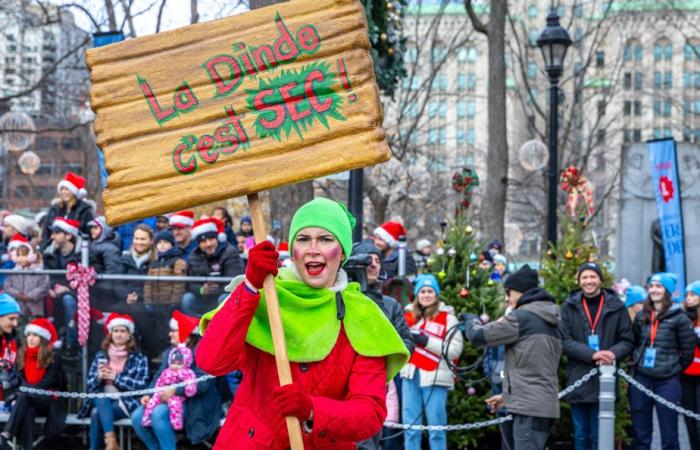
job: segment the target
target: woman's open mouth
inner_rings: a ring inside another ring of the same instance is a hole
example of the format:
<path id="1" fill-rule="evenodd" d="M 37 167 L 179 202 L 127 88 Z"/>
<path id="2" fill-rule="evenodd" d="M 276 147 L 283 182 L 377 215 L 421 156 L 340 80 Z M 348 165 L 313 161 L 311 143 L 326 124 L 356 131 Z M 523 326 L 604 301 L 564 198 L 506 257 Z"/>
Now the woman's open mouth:
<path id="1" fill-rule="evenodd" d="M 305 264 L 306 270 L 308 275 L 312 276 L 316 276 L 320 275 L 323 271 L 325 269 L 326 265 L 325 263 L 317 262 L 312 262 Z"/>

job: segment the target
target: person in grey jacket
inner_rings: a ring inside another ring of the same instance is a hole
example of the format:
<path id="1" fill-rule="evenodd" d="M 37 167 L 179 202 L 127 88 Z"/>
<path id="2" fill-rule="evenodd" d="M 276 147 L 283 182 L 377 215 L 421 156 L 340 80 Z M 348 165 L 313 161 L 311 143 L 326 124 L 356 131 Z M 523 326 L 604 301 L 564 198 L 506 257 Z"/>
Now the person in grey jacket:
<path id="1" fill-rule="evenodd" d="M 634 346 L 634 337 L 628 312 L 622 302 L 614 291 L 602 288 L 603 276 L 601 268 L 595 262 L 585 262 L 578 268 L 577 279 L 580 289 L 574 290 L 560 307 L 561 315 L 560 330 L 564 353 L 567 357 L 567 386 L 570 386 L 597 366 L 603 364 L 609 365 L 617 361 L 624 361 L 631 353 Z M 599 381 L 592 380 L 568 395 L 566 399 L 571 405 L 571 412 L 574 429 L 575 450 L 594 450 L 598 448 L 598 411 Z"/>
<path id="2" fill-rule="evenodd" d="M 695 336 L 691 323 L 679 305 L 673 303 L 671 296 L 675 289 L 677 280 L 676 275 L 669 273 L 657 273 L 650 278 L 648 286 L 649 295 L 644 302 L 643 310 L 638 313 L 634 321 L 635 348 L 633 354 L 633 366 L 635 370 L 635 380 L 665 399 L 677 405 L 681 399 L 680 373 L 693 362 L 695 343 Z M 630 406 L 634 440 L 634 450 L 650 449 L 653 429 L 652 422 L 653 412 L 655 408 L 661 433 L 662 449 L 678 449 L 678 413 L 660 404 L 633 386 L 629 387 Z"/>
<path id="3" fill-rule="evenodd" d="M 505 345 L 505 357 L 503 393 L 485 400 L 494 412 L 504 406 L 513 414 L 513 420 L 501 426 L 502 434 L 508 448 L 515 450 L 535 450 L 544 448 L 554 422 L 560 415 L 558 395 L 558 365 L 563 350 L 559 334 L 559 310 L 553 297 L 545 290 L 538 287 L 538 276 L 536 271 L 527 265 L 507 277 L 504 284 L 507 302 L 512 311 L 498 320 L 484 325 L 475 314 L 464 314 L 464 334 L 475 346 L 488 347 Z"/>

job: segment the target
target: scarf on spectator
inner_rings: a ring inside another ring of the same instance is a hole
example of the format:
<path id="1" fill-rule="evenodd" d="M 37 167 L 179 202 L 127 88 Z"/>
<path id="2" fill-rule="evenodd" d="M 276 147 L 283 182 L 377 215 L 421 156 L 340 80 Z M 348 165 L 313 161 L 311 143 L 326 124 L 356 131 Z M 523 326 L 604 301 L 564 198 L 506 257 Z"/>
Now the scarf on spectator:
<path id="1" fill-rule="evenodd" d="M 336 296 L 332 289 L 323 288 L 317 289 L 310 287 L 301 281 L 292 269 L 282 268 L 275 280 L 289 360 L 298 363 L 321 361 L 328 356 L 335 345 L 340 332 L 341 322 L 337 317 Z M 359 283 L 347 283 L 342 292 L 345 309 L 345 315 L 342 324 L 352 347 L 358 354 L 368 357 L 387 357 L 387 381 L 392 379 L 409 358 L 409 353 L 395 329 L 375 302 L 361 293 Z M 246 342 L 267 353 L 274 354 L 274 350 L 263 289 L 261 292 L 261 300 L 248 330 Z M 203 332 L 209 321 L 223 306 L 224 301 L 218 308 L 204 315 L 200 324 Z M 230 291 L 240 279 L 235 279 L 226 290 Z"/>
<path id="2" fill-rule="evenodd" d="M 128 352 L 125 345 L 117 346 L 113 343 L 111 343 L 108 348 L 109 368 L 114 371 L 117 375 L 121 373 L 124 369 L 128 356 Z"/>
<path id="3" fill-rule="evenodd" d="M 140 269 L 143 264 L 147 262 L 150 258 L 150 251 L 142 255 L 139 255 L 136 251 L 132 249 L 131 251 L 131 255 L 138 269 L 139 268 Z"/>
<path id="4" fill-rule="evenodd" d="M 43 379 L 47 369 L 39 367 L 38 356 L 40 349 L 40 345 L 32 348 L 28 347 L 25 348 L 24 374 L 28 384 L 37 384 Z"/>

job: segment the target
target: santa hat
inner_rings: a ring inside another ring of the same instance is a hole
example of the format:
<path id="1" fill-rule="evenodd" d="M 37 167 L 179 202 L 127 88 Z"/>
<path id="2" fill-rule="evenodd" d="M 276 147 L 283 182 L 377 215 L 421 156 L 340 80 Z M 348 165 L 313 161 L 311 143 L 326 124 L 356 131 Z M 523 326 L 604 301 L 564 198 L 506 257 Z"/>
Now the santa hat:
<path id="1" fill-rule="evenodd" d="M 224 223 L 215 217 L 208 217 L 210 218 L 201 219 L 193 223 L 191 235 L 192 239 L 196 241 L 212 237 L 216 237 L 219 242 L 226 242 L 226 235 L 224 229 Z"/>
<path id="2" fill-rule="evenodd" d="M 190 335 L 199 333 L 199 319 L 195 317 L 187 315 L 175 309 L 169 323 L 170 329 L 173 331 L 178 331 L 178 341 L 180 344 L 184 344 Z"/>
<path id="3" fill-rule="evenodd" d="M 398 247 L 399 241 L 399 236 L 406 236 L 406 231 L 402 224 L 397 222 L 389 221 L 376 228 L 374 231 L 374 235 L 380 238 L 389 244 L 389 246 L 393 248 Z"/>
<path id="4" fill-rule="evenodd" d="M 24 332 L 25 337 L 30 333 L 36 334 L 37 335 L 49 342 L 49 344 L 53 346 L 56 342 L 58 338 L 58 335 L 56 330 L 52 323 L 46 318 L 37 318 L 32 321 L 25 327 Z"/>
<path id="5" fill-rule="evenodd" d="M 76 174 L 72 172 L 67 172 L 63 179 L 58 183 L 57 190 L 59 193 L 62 188 L 68 189 L 76 198 L 81 199 L 87 197 L 87 192 L 85 188 L 86 180 L 85 178 Z"/>
<path id="6" fill-rule="evenodd" d="M 110 334 L 113 328 L 117 326 L 122 326 L 127 328 L 132 335 L 135 330 L 135 324 L 134 320 L 131 316 L 127 314 L 111 313 L 107 318 L 105 324 L 105 330 L 106 334 Z"/>
<path id="7" fill-rule="evenodd" d="M 194 223 L 194 212 L 189 210 L 184 210 L 173 214 L 169 219 L 169 226 L 174 227 L 183 228 L 192 227 Z"/>
<path id="8" fill-rule="evenodd" d="M 33 249 L 31 245 L 29 240 L 22 234 L 16 233 L 10 240 L 7 247 L 8 251 L 11 251 L 23 246 L 28 248 L 31 254 L 33 253 Z"/>
<path id="9" fill-rule="evenodd" d="M 80 227 L 80 222 L 74 220 L 61 217 L 57 217 L 54 221 L 51 227 L 52 231 L 61 231 L 65 233 L 70 234 L 76 237 L 78 236 Z"/>

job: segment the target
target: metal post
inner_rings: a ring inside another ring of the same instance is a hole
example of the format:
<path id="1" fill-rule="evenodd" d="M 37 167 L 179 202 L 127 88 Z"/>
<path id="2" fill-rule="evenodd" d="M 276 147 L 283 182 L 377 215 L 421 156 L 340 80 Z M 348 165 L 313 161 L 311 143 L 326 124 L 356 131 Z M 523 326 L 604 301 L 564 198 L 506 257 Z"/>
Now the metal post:
<path id="1" fill-rule="evenodd" d="M 350 170 L 350 175 L 348 189 L 348 200 L 349 210 L 356 219 L 356 225 L 353 231 L 353 241 L 358 242 L 362 240 L 363 228 L 363 169 L 358 169 Z"/>
<path id="2" fill-rule="evenodd" d="M 558 82 L 558 78 L 551 77 L 550 96 L 549 136 L 549 158 L 548 177 L 549 181 L 548 186 L 548 240 L 551 244 L 555 244 L 557 239 L 557 195 L 558 173 Z"/>
<path id="3" fill-rule="evenodd" d="M 599 387 L 598 446 L 598 450 L 615 450 L 615 402 L 616 398 L 615 385 L 615 378 L 616 366 L 614 365 L 602 365 L 598 368 L 600 372 Z"/>
<path id="4" fill-rule="evenodd" d="M 403 278 L 406 274 L 406 263 L 407 251 L 406 236 L 399 236 L 398 255 L 398 276 Z"/>
<path id="5" fill-rule="evenodd" d="M 88 363 L 88 347 L 87 342 L 82 348 L 81 354 L 82 356 L 82 376 L 83 392 L 87 392 L 87 385 Z M 81 240 L 81 265 L 85 267 L 89 266 L 89 244 L 87 240 L 87 236 L 84 236 Z"/>

